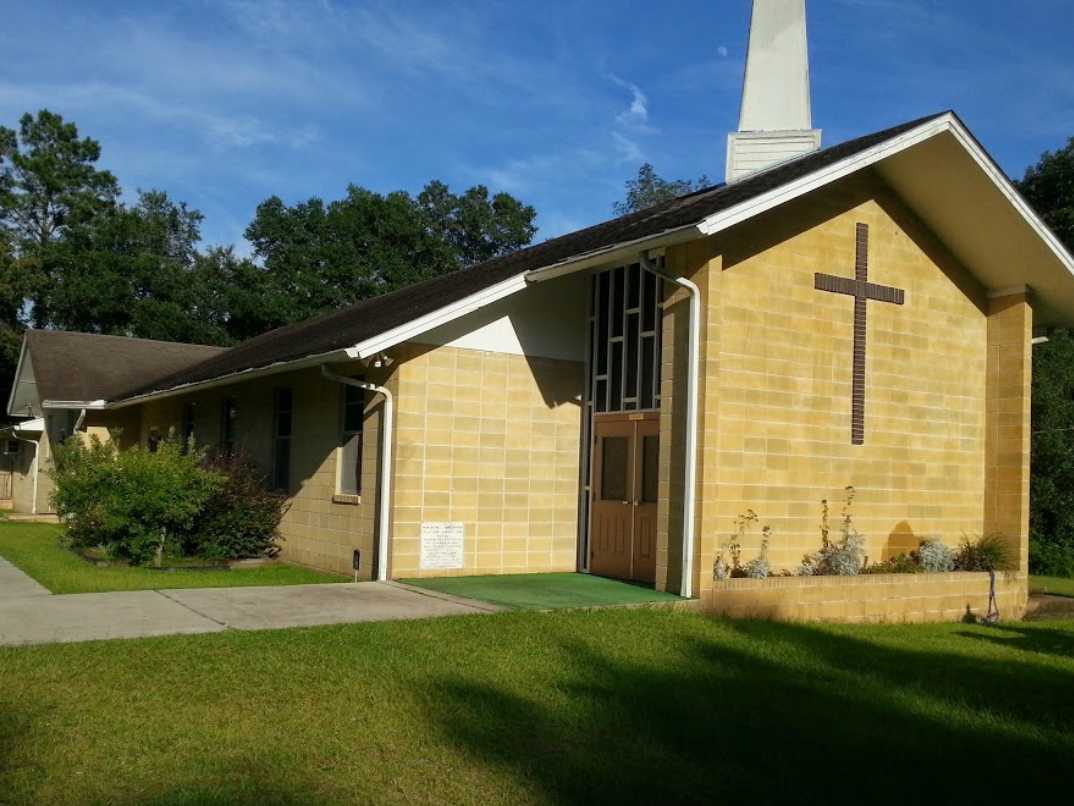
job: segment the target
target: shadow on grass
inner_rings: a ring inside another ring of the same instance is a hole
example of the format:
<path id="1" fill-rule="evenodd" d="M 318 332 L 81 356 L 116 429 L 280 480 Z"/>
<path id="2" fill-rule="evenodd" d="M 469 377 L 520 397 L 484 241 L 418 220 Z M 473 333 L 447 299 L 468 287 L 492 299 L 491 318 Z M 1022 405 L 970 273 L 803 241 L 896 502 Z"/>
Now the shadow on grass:
<path id="1" fill-rule="evenodd" d="M 749 803 L 992 802 L 999 798 L 1067 790 L 1074 745 L 1068 726 L 1074 723 L 1074 675 L 1047 666 L 966 656 L 951 652 L 897 649 L 799 625 L 741 622 L 728 625 L 734 640 L 679 639 L 666 646 L 668 663 L 637 663 L 579 641 L 561 645 L 562 671 L 552 697 L 524 696 L 455 675 L 430 681 L 431 716 L 448 738 L 487 763 L 521 778 L 542 796 L 556 802 L 715 802 L 730 795 Z"/>
<path id="2" fill-rule="evenodd" d="M 1030 629 L 1014 624 L 1003 624 L 985 632 L 959 632 L 960 636 L 1022 651 L 1049 655 L 1066 659 L 1074 659 L 1074 635 L 1065 630 L 1048 628 L 1042 626 Z"/>

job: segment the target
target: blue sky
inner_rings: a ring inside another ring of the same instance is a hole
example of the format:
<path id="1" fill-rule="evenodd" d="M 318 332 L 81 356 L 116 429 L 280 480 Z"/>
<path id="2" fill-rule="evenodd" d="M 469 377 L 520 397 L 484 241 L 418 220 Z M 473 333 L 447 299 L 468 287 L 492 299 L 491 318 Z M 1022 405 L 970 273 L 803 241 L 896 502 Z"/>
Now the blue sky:
<path id="1" fill-rule="evenodd" d="M 275 193 L 291 203 L 314 195 L 337 199 L 349 181 L 378 190 L 417 190 L 433 177 L 459 190 L 476 183 L 512 193 L 537 207 L 540 239 L 603 220 L 642 161 L 651 161 L 662 176 L 723 178 L 726 133 L 736 127 L 750 4 L 745 0 L 522 2 L 344 2 L 340 0 L 172 0 L 168 2 L 37 2 L 9 5 L 0 32 L 0 123 L 13 127 L 21 113 L 47 107 L 74 121 L 103 145 L 102 164 L 115 172 L 126 190 L 160 188 L 206 213 L 203 236 L 207 243 L 235 243 L 245 252 L 242 233 L 259 201 Z M 1068 0 L 809 0 L 814 120 L 828 144 L 950 107 L 958 111 L 1008 173 L 1020 176 L 1027 165 L 1074 134 L 1074 8 Z"/>

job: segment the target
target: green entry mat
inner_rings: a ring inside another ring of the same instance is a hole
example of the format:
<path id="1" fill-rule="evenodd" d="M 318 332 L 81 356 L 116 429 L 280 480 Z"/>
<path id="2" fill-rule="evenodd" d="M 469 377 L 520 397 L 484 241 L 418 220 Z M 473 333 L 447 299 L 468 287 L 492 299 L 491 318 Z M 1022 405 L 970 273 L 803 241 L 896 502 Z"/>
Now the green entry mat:
<path id="1" fill-rule="evenodd" d="M 681 598 L 674 594 L 656 591 L 647 586 L 581 573 L 540 573 L 531 574 L 402 579 L 403 583 L 452 595 L 479 600 L 518 610 L 534 610 L 635 604 L 653 602 L 672 602 Z"/>

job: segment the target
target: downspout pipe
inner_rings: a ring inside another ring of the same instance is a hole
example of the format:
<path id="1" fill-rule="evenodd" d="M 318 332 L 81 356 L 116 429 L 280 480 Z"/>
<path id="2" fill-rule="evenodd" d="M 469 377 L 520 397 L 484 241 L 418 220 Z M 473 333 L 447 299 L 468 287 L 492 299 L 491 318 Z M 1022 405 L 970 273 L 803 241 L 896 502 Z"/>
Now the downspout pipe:
<path id="1" fill-rule="evenodd" d="M 384 396 L 384 414 L 380 437 L 381 447 L 381 483 L 379 495 L 379 520 L 377 554 L 377 579 L 382 582 L 388 580 L 388 557 L 389 521 L 392 469 L 391 438 L 393 426 L 393 395 L 386 387 L 336 374 L 330 371 L 327 366 L 322 364 L 321 369 L 323 377 L 341 384 L 373 392 Z"/>
<path id="2" fill-rule="evenodd" d="M 698 437 L 698 408 L 697 403 L 700 371 L 698 363 L 700 353 L 701 293 L 697 285 L 688 279 L 670 273 L 643 254 L 640 263 L 648 271 L 658 275 L 687 290 L 690 299 L 689 331 L 687 364 L 686 421 L 686 452 L 684 473 L 682 585 L 680 594 L 684 599 L 693 597 L 692 580 L 694 561 Z"/>

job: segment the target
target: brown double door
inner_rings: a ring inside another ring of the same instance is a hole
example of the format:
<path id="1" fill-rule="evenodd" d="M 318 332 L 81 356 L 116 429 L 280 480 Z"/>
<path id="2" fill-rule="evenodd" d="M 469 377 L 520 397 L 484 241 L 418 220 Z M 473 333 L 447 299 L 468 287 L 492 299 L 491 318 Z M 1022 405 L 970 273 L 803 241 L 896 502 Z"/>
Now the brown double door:
<path id="1" fill-rule="evenodd" d="M 594 574 L 649 583 L 655 583 L 659 437 L 659 415 L 654 413 L 596 415 L 593 422 L 592 489 L 589 571 Z"/>

